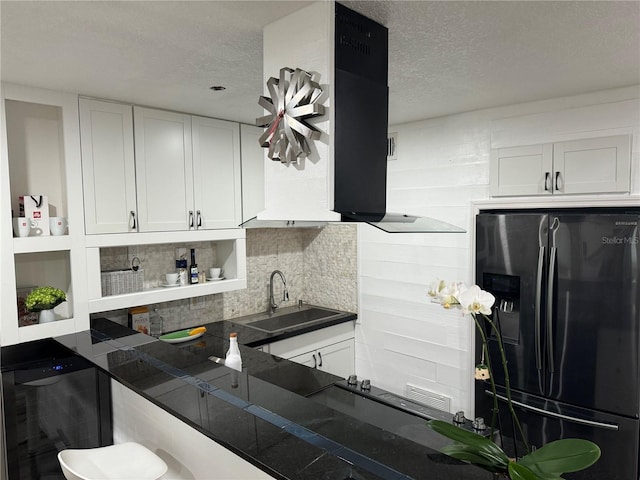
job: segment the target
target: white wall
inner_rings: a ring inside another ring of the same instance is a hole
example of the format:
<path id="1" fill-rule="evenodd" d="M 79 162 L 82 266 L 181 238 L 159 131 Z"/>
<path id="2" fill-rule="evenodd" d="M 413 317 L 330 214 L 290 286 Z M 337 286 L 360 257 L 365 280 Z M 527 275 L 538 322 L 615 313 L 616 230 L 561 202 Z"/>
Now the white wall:
<path id="1" fill-rule="evenodd" d="M 429 301 L 426 292 L 429 284 L 436 278 L 470 283 L 473 278 L 472 254 L 473 212 L 472 202 L 489 200 L 489 157 L 492 148 L 619 134 L 632 134 L 632 194 L 640 195 L 640 88 L 637 86 L 583 95 L 484 110 L 389 127 L 391 132 L 398 132 L 398 159 L 388 163 L 387 211 L 431 216 L 467 228 L 467 234 L 387 234 L 367 226 L 359 226 L 359 320 L 356 329 L 356 371 L 360 378 L 370 378 L 374 385 L 405 395 L 406 384 L 411 383 L 452 398 L 451 411 L 463 410 L 473 415 L 472 387 L 472 354 L 473 330 L 471 319 L 461 317 L 459 311 L 447 311 Z M 593 196 L 586 200 L 595 206 L 602 197 Z M 558 199 L 545 198 L 551 205 Z"/>
<path id="2" fill-rule="evenodd" d="M 169 468 L 167 473 L 160 478 L 166 480 L 191 480 L 196 479 L 219 480 L 243 480 L 247 479 L 266 480 L 273 478 L 156 405 L 131 390 L 112 380 L 112 387 L 114 444 L 133 442 L 141 444 L 163 459 Z"/>

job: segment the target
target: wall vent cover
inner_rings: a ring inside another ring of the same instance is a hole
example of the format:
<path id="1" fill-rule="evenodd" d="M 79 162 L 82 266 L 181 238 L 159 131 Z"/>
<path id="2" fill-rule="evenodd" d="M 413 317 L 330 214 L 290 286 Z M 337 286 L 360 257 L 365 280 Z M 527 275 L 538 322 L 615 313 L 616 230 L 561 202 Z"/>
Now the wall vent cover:
<path id="1" fill-rule="evenodd" d="M 397 151 L 398 133 L 389 133 L 387 139 L 387 161 L 397 160 Z"/>
<path id="2" fill-rule="evenodd" d="M 431 391 L 415 385 L 408 383 L 406 385 L 406 396 L 407 398 L 423 404 L 446 412 L 451 413 L 450 407 L 451 405 L 451 398 Z"/>

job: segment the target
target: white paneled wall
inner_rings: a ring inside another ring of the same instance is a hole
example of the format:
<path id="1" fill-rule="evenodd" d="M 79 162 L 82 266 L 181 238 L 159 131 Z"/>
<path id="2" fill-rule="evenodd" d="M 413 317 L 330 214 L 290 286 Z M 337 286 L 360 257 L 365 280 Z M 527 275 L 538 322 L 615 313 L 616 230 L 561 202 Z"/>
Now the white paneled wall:
<path id="1" fill-rule="evenodd" d="M 373 384 L 406 396 L 406 384 L 410 383 L 451 398 L 451 411 L 463 410 L 473 415 L 472 384 L 474 326 L 470 317 L 462 317 L 459 311 L 447 311 L 430 301 L 426 294 L 429 284 L 436 278 L 471 283 L 473 276 L 473 201 L 489 201 L 489 161 L 491 148 L 618 134 L 632 134 L 632 194 L 640 194 L 640 153 L 638 148 L 640 124 L 640 90 L 637 86 L 584 95 L 511 106 L 392 126 L 389 131 L 398 133 L 398 159 L 388 162 L 387 211 L 430 216 L 458 225 L 468 230 L 467 234 L 387 234 L 369 226 L 359 225 L 358 237 L 359 275 L 359 318 L 356 330 L 356 371 L 360 378 L 370 378 Z M 588 201 L 596 206 L 599 197 L 593 195 Z M 551 207 L 558 199 L 546 198 Z"/>
<path id="2" fill-rule="evenodd" d="M 169 468 L 167 473 L 160 478 L 164 480 L 268 480 L 273 478 L 161 408 L 116 381 L 112 381 L 114 444 L 133 442 L 142 444 L 164 460 Z"/>

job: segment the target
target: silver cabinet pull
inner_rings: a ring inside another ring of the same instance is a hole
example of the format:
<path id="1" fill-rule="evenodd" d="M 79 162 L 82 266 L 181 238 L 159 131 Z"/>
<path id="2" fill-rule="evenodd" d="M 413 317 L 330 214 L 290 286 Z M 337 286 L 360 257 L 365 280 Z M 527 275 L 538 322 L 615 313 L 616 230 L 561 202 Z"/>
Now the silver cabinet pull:
<path id="1" fill-rule="evenodd" d="M 130 227 L 132 230 L 136 230 L 137 228 L 137 226 L 135 213 L 132 209 L 132 211 L 130 211 Z"/>
<path id="2" fill-rule="evenodd" d="M 194 218 L 193 211 L 191 210 L 189 210 L 189 227 L 190 229 L 194 228 Z"/>
<path id="3" fill-rule="evenodd" d="M 321 352 L 318 351 L 319 365 L 317 366 L 322 367 L 322 359 Z"/>
<path id="4" fill-rule="evenodd" d="M 314 369 L 317 368 L 317 363 L 315 354 L 312 354 L 313 359 L 314 363 L 313 369 L 314 367 Z"/>
<path id="5" fill-rule="evenodd" d="M 201 211 L 199 210 L 198 209 L 196 213 L 197 217 L 197 227 L 198 229 L 202 227 Z"/>
<path id="6" fill-rule="evenodd" d="M 561 172 L 557 171 L 555 173 L 554 187 L 555 191 L 559 191 L 560 190 L 559 185 L 560 173 Z"/>

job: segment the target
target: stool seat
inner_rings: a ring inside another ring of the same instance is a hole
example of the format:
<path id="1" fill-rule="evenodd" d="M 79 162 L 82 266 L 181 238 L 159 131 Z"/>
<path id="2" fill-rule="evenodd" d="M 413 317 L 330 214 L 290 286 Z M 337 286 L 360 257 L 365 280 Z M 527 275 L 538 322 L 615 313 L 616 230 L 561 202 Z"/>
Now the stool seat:
<path id="1" fill-rule="evenodd" d="M 58 452 L 58 459 L 64 475 L 67 480 L 155 480 L 159 478 L 167 471 L 168 467 L 164 461 L 144 446 L 134 442 L 128 442 L 104 447 L 85 449 L 68 449 Z"/>

